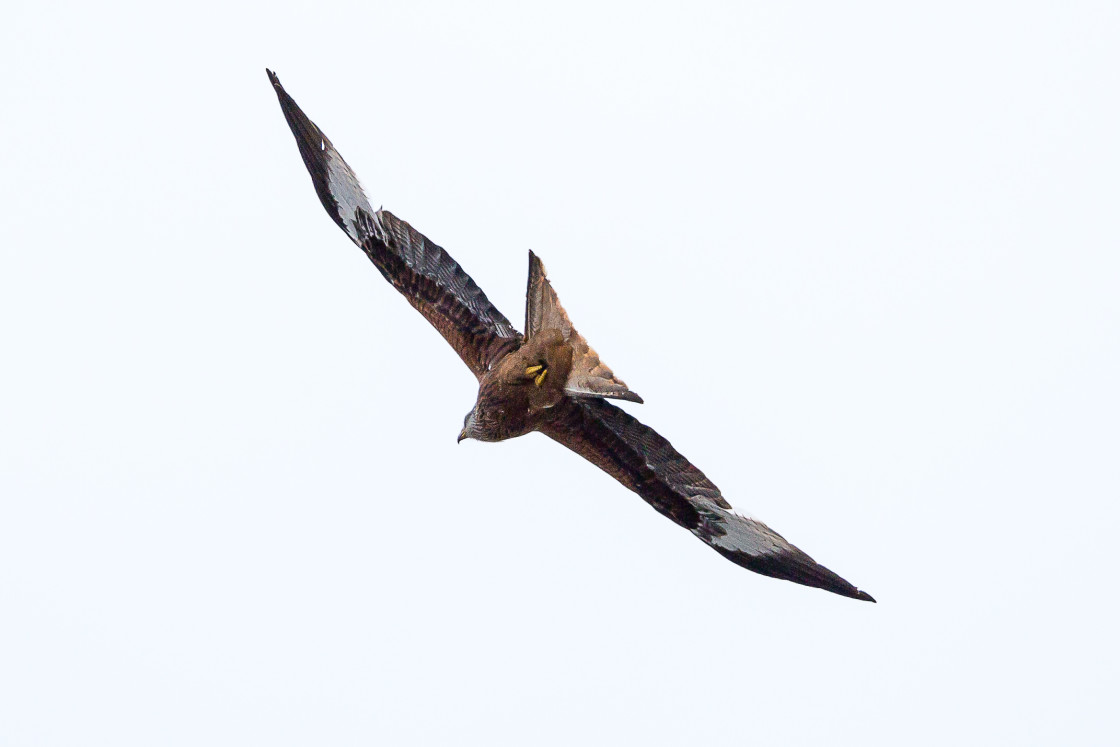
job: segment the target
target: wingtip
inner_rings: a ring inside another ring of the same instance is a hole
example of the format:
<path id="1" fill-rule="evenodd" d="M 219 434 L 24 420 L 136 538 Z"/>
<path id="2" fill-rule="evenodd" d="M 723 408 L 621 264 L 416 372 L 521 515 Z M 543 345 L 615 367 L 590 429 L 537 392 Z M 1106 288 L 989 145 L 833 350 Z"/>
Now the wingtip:
<path id="1" fill-rule="evenodd" d="M 266 67 L 266 73 L 272 85 L 277 88 L 282 88 L 279 80 L 277 75 L 272 71 Z"/>
<path id="2" fill-rule="evenodd" d="M 868 593 L 860 590 L 832 571 L 818 563 L 796 547 L 790 546 L 783 552 L 755 554 L 725 547 L 710 542 L 701 535 L 697 535 L 719 553 L 736 564 L 763 575 L 788 581 L 805 586 L 817 588 L 848 598 L 876 603 L 875 599 Z"/>
<path id="3" fill-rule="evenodd" d="M 873 603 L 877 603 L 875 599 L 868 593 L 859 589 L 829 571 L 827 572 L 836 578 L 830 579 L 830 583 L 821 584 L 820 588 L 837 594 L 843 596 L 861 601 L 865 601 Z"/>

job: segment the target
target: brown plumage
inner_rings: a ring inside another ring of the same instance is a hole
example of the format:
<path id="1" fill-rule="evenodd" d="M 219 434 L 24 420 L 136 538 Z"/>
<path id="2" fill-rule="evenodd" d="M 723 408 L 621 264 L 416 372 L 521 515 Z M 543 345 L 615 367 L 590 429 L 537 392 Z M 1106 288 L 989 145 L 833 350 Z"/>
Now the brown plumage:
<path id="1" fill-rule="evenodd" d="M 479 393 L 474 407 L 466 416 L 459 440 L 501 441 L 537 430 L 589 460 L 731 561 L 756 572 L 867 601 L 875 600 L 817 562 L 758 520 L 734 510 L 711 481 L 658 434 L 606 400 L 619 398 L 640 404 L 643 400 L 609 369 L 571 323 L 547 277 L 543 263 L 530 251 L 525 337 L 516 330 L 448 253 L 388 211 L 372 209 L 351 169 L 319 128 L 307 118 L 271 71 L 267 72 L 319 197 L 329 215 L 369 257 L 382 274 L 446 339 L 479 380 Z"/>

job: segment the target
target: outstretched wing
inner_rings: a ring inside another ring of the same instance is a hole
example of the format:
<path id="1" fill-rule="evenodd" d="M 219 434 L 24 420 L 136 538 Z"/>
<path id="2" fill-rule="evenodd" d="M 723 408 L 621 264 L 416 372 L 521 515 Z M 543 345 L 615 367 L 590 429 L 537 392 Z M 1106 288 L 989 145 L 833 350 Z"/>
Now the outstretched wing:
<path id="1" fill-rule="evenodd" d="M 383 210 L 373 211 L 355 175 L 325 135 L 302 111 L 284 89 L 273 72 L 267 72 L 320 200 L 329 215 L 368 256 L 383 275 L 443 336 L 477 377 L 481 377 L 495 361 L 520 344 L 521 335 L 450 255 L 402 220 Z"/>
<path id="2" fill-rule="evenodd" d="M 584 457 L 637 493 L 661 513 L 687 529 L 729 560 L 757 573 L 827 590 L 844 596 L 874 602 L 873 598 L 815 561 L 760 521 L 734 510 L 711 481 L 657 433 L 617 407 L 603 400 L 582 400 L 568 399 L 542 430 L 546 435 Z"/>

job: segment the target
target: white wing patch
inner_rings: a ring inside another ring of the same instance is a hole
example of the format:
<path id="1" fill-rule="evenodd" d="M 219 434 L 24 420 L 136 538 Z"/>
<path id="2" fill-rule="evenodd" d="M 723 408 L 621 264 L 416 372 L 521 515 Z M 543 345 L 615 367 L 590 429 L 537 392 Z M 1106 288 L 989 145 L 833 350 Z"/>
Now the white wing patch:
<path id="1" fill-rule="evenodd" d="M 344 229 L 354 242 L 360 245 L 367 237 L 359 227 L 358 210 L 363 210 L 367 215 L 374 216 L 374 212 L 369 203 L 355 174 L 329 142 L 323 139 L 322 143 L 327 167 L 329 192 L 337 205 L 338 216 L 343 223 Z"/>
<path id="2" fill-rule="evenodd" d="M 700 514 L 701 522 L 693 531 L 700 539 L 712 545 L 726 550 L 742 552 L 755 556 L 785 552 L 794 549 L 787 541 L 759 520 L 747 514 L 731 509 L 723 508 L 706 497 L 696 496 L 690 499 Z"/>

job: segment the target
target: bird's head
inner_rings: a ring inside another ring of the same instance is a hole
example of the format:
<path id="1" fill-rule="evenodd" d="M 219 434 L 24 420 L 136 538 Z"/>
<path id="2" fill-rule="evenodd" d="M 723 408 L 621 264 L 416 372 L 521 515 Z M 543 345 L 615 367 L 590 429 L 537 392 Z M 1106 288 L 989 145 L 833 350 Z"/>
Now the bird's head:
<path id="1" fill-rule="evenodd" d="M 486 398 L 481 393 L 474 406 L 464 417 L 463 427 L 456 441 L 460 442 L 466 439 L 473 439 L 481 441 L 494 441 L 501 440 L 502 422 L 502 413 L 501 409 L 490 407 Z"/>
<path id="2" fill-rule="evenodd" d="M 457 439 L 457 443 L 465 439 L 478 438 L 477 425 L 477 420 L 476 413 L 478 408 L 477 404 L 465 415 L 464 420 L 463 427 Z"/>
<path id="3" fill-rule="evenodd" d="M 496 395 L 492 387 L 482 386 L 473 409 L 464 416 L 463 426 L 457 440 L 472 439 L 491 442 L 503 440 L 521 434 L 509 421 L 507 414 L 509 410 L 509 404 Z"/>

